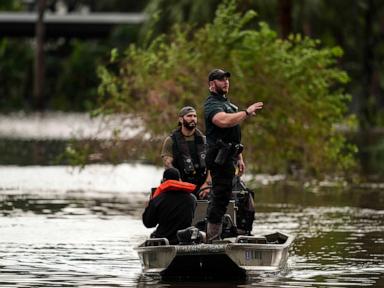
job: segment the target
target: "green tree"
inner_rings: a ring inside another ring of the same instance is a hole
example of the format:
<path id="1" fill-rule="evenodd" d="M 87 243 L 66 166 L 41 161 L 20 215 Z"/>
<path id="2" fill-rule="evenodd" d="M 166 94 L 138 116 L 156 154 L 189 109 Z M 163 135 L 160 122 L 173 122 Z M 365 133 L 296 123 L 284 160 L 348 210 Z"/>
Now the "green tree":
<path id="1" fill-rule="evenodd" d="M 46 39 L 45 48 L 46 71 L 45 76 L 45 93 L 44 106 L 47 110 L 82 111 L 93 109 L 97 99 L 97 90 L 98 80 L 95 67 L 104 61 L 110 47 L 125 47 L 128 38 L 130 42 L 136 42 L 139 29 L 139 25 L 120 25 L 111 31 L 111 35 L 106 39 L 99 40 L 95 39 Z M 32 39 L 4 37 L 0 37 L 0 111 L 27 110 L 33 110 L 33 81 L 34 45 Z M 88 5 L 92 11 L 131 11 L 140 12 L 146 4 L 146 0 L 140 1 L 134 1 L 114 0 L 110 1 L 78 0 L 65 0 L 69 11 L 73 11 L 84 5 Z M 5 0 L 0 2 L 0 10 L 9 11 L 18 11 L 25 10 L 28 4 L 32 5 L 37 3 L 29 3 L 17 0 Z M 57 1 L 47 0 L 47 10 L 54 11 Z"/>
<path id="2" fill-rule="evenodd" d="M 22 6 L 23 6 L 21 2 L 20 1 L 10 0 L 2 0 L 0 4 L 0 11 L 3 10 L 12 11 L 16 11 L 21 10 Z"/>
<path id="3" fill-rule="evenodd" d="M 50 107 L 55 110 L 74 111 L 72 110 L 81 111 L 94 109 L 97 101 L 97 87 L 99 82 L 95 72 L 96 68 L 101 62 L 108 50 L 105 46 L 95 41 L 82 41 L 73 39 L 69 43 L 68 48 L 71 52 L 67 57 L 65 61 L 58 61 L 54 59 L 51 61 L 47 75 L 48 80 L 56 85 L 51 88 L 52 92 L 47 94 L 55 95 L 50 100 Z M 48 57 L 49 60 L 53 57 Z"/>
<path id="4" fill-rule="evenodd" d="M 0 39 L 0 106 L 2 111 L 10 111 L 16 108 L 28 108 L 27 103 L 31 101 L 29 93 L 32 88 L 31 77 L 32 73 L 33 51 L 28 41 L 24 41 L 2 38 L 4 39 Z"/>
<path id="5" fill-rule="evenodd" d="M 145 10 L 146 14 L 151 16 L 149 20 L 142 28 L 144 35 L 148 36 L 148 34 L 155 37 L 163 33 L 167 33 L 175 23 L 188 23 L 197 26 L 203 25 L 211 20 L 214 16 L 215 11 L 221 0 L 210 0 L 212 1 L 198 0 L 193 1 L 185 0 L 149 0 Z"/>
<path id="6" fill-rule="evenodd" d="M 383 99 L 384 89 L 383 71 L 380 66 L 384 58 L 384 51 L 382 43 L 382 21 L 384 14 L 384 2 L 379 0 L 358 0 L 354 1 L 342 0 L 335 1 L 329 0 L 307 0 L 305 1 L 291 1 L 292 7 L 291 15 L 293 23 L 292 32 L 302 34 L 320 39 L 324 45 L 329 46 L 337 45 L 342 47 L 345 53 L 338 63 L 350 74 L 351 80 L 347 87 L 348 91 L 353 95 L 350 105 L 350 110 L 358 116 L 361 130 L 368 130 L 374 126 L 384 126 L 384 103 Z M 260 0 L 251 4 L 260 12 L 260 18 L 269 23 L 274 27 L 278 27 L 274 11 L 278 5 L 275 0 Z"/>
<path id="7" fill-rule="evenodd" d="M 27 40 L 18 40 L 0 37 L 0 106 L 2 111 L 9 111 L 14 109 L 17 107 L 19 109 L 28 107 L 27 103 L 30 101 L 28 93 L 32 88 L 32 84 L 30 79 L 32 74 L 33 52 L 32 48 Z M 9 0 L 5 0 L 0 2 L 0 11 L 6 10 L 9 11 L 17 11 L 23 7 L 19 1 Z"/>
<path id="8" fill-rule="evenodd" d="M 357 114 L 361 130 L 368 130 L 372 127 L 384 125 L 384 80 L 381 64 L 384 57 L 383 53 L 381 20 L 384 14 L 384 2 L 380 0 L 358 0 L 354 1 L 344 0 L 333 1 L 329 0 L 310 0 L 302 1 L 280 0 L 237 0 L 238 6 L 241 11 L 247 11 L 252 8 L 258 11 L 260 19 L 269 23 L 272 28 L 280 32 L 280 37 L 285 38 L 291 33 L 298 33 L 320 39 L 324 45 L 329 46 L 337 45 L 342 47 L 345 53 L 338 63 L 351 75 L 351 81 L 347 84 L 347 89 L 353 96 L 349 108 L 352 112 Z M 157 36 L 161 33 L 167 33 L 174 23 L 190 23 L 196 27 L 200 27 L 212 19 L 215 11 L 221 1 L 194 1 L 150 0 L 146 8 L 146 12 L 154 17 L 143 26 L 145 32 L 151 31 L 152 36 Z"/>
<path id="9" fill-rule="evenodd" d="M 212 22 L 196 30 L 186 26 L 175 25 L 171 33 L 157 37 L 148 47 L 142 48 L 132 45 L 127 48 L 122 57 L 118 57 L 116 50 L 111 52 L 111 62 L 109 66 L 99 68 L 99 74 L 102 80 L 99 90 L 101 97 L 101 113 L 129 113 L 141 118 L 147 129 L 153 136 L 162 135 L 174 126 L 177 112 L 180 107 L 187 104 L 196 106 L 202 119 L 202 104 L 207 94 L 206 79 L 209 70 L 215 67 L 220 67 L 233 72 L 231 84 L 231 99 L 242 108 L 256 100 L 264 101 L 265 107 L 258 117 L 244 123 L 243 127 L 247 162 L 254 170 L 274 173 L 285 172 L 294 164 L 305 171 L 306 175 L 317 176 L 345 171 L 353 167 L 355 147 L 347 143 L 344 137 L 335 130 L 335 125 L 352 123 L 345 116 L 349 96 L 344 93 L 342 87 L 348 80 L 347 74 L 336 67 L 337 58 L 343 54 L 340 48 L 321 48 L 318 41 L 297 35 L 285 40 L 279 39 L 276 33 L 265 23 L 260 23 L 259 29 L 247 29 L 246 25 L 254 18 L 255 12 L 249 11 L 244 14 L 236 12 L 236 1 L 230 0 L 220 5 Z"/>

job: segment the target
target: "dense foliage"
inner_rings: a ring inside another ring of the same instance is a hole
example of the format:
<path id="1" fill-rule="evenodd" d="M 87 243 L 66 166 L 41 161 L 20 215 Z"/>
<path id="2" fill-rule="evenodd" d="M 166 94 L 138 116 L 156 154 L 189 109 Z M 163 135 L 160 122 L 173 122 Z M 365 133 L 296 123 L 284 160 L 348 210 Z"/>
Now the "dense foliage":
<path id="1" fill-rule="evenodd" d="M 131 44 L 120 57 L 116 49 L 111 51 L 111 62 L 108 66 L 99 68 L 99 75 L 102 80 L 99 90 L 101 97 L 100 113 L 130 113 L 142 118 L 148 130 L 154 135 L 163 135 L 175 126 L 177 111 L 185 104 L 196 106 L 202 121 L 202 105 L 207 95 L 207 74 L 212 68 L 219 67 L 232 71 L 230 100 L 242 108 L 256 101 L 264 101 L 264 110 L 255 117 L 243 123 L 246 162 L 256 170 L 273 173 L 284 172 L 295 167 L 309 175 L 316 176 L 349 170 L 354 164 L 353 157 L 354 147 L 346 143 L 345 138 L 335 130 L 335 124 L 344 125 L 354 122 L 345 118 L 346 109 L 349 98 L 341 88 L 348 80 L 347 74 L 336 67 L 336 60 L 343 54 L 340 48 L 322 48 L 318 41 L 295 35 L 286 40 L 279 39 L 274 31 L 265 23 L 260 23 L 259 29 L 250 29 L 245 26 L 256 14 L 251 10 L 244 14 L 236 12 L 236 2 L 230 0 L 219 6 L 213 22 L 194 30 L 183 25 L 174 25 L 172 32 L 158 37 L 146 47 L 140 48 Z"/>
<path id="2" fill-rule="evenodd" d="M 350 75 L 351 79 L 346 88 L 353 97 L 348 109 L 357 115 L 361 130 L 384 126 L 384 81 L 382 65 L 384 54 L 382 42 L 382 21 L 384 10 L 384 2 L 380 0 L 340 0 L 336 1 L 328 0 L 287 1 L 283 0 L 236 0 L 239 12 L 254 9 L 259 13 L 258 19 L 266 22 L 276 31 L 286 30 L 319 39 L 327 46 L 341 46 L 346 53 L 337 62 Z M 117 47 L 126 46 L 128 41 L 138 43 L 138 31 L 142 27 L 145 43 L 162 33 L 168 33 L 174 23 L 189 23 L 195 27 L 201 27 L 213 19 L 216 8 L 223 1 L 217 0 L 206 1 L 202 0 L 148 0 L 136 1 L 114 0 L 62 0 L 70 13 L 86 7 L 91 11 L 147 12 L 151 19 L 141 26 L 119 27 L 110 38 L 99 41 L 92 40 L 48 39 L 46 45 L 47 67 L 45 108 L 49 110 L 86 110 L 94 104 L 96 76 L 95 67 L 103 60 L 108 47 Z M 0 69 L 0 74 L 3 100 L 1 104 L 1 110 L 35 109 L 32 104 L 33 78 L 33 62 L 34 48 L 32 39 L 8 39 L 0 37 L 1 49 L 0 62 L 5 64 Z M 4 0 L 0 4 L 0 10 L 5 11 L 26 10 L 33 9 L 34 1 Z M 47 0 L 47 11 L 57 11 L 58 1 Z M 256 28 L 257 21 L 250 21 L 246 26 Z M 86 63 L 80 54 L 95 61 Z M 13 71 L 5 70 L 7 65 L 13 65 Z M 281 2 L 289 5 L 288 9 L 282 9 Z M 280 21 L 282 17 L 291 20 L 287 23 Z M 84 54 L 87 49 L 90 54 Z M 16 86 L 12 83 L 22 83 Z"/>
<path id="3" fill-rule="evenodd" d="M 32 74 L 33 52 L 28 41 L 16 41 L 13 39 L 0 39 L 0 105 L 2 110 L 8 110 L 11 108 L 19 107 L 19 109 L 26 109 L 27 107 L 26 103 L 30 101 L 29 97 L 33 96 L 30 94 L 32 85 L 30 77 Z"/>
<path id="4" fill-rule="evenodd" d="M 345 0 L 314 0 L 298 1 L 276 0 L 237 0 L 239 10 L 244 11 L 255 9 L 259 14 L 259 19 L 266 22 L 284 38 L 290 33 L 297 33 L 322 40 L 326 45 L 333 46 L 337 45 L 343 48 L 345 54 L 339 61 L 339 65 L 349 73 L 351 80 L 346 87 L 353 97 L 348 109 L 358 116 L 360 130 L 366 130 L 376 126 L 382 127 L 384 123 L 384 80 L 383 69 L 380 69 L 384 58 L 382 21 L 384 14 L 384 1 L 378 0 L 357 0 L 353 1 Z M 161 32 L 168 33 L 172 23 L 189 23 L 199 27 L 212 19 L 214 12 L 221 1 L 215 0 L 210 1 L 198 0 L 193 1 L 167 0 L 150 0 L 145 10 L 154 17 L 142 27 L 153 36 Z M 252 21 L 249 26 L 254 27 L 256 22 Z"/>
<path id="5" fill-rule="evenodd" d="M 97 87 L 99 82 L 96 71 L 99 64 L 104 62 L 110 47 L 125 47 L 128 40 L 133 42 L 137 41 L 139 25 L 121 25 L 112 30 L 108 38 L 102 39 L 46 38 L 44 47 L 45 65 L 44 110 L 73 111 L 88 111 L 95 108 L 97 101 Z M 31 111 L 35 110 L 33 95 L 35 39 L 25 38 L 7 38 L 0 34 L 0 112 L 8 112 L 17 110 Z M 112 10 L 136 12 L 141 11 L 145 5 L 146 1 L 126 1 L 122 0 L 102 1 L 74 0 L 76 1 L 65 1 L 69 13 L 86 5 L 93 11 L 108 11 Z M 12 0 L 3 0 L 0 4 L 0 10 L 3 14 L 7 11 L 22 11 L 29 10 L 28 6 L 33 6 L 37 3 L 28 1 Z M 48 0 L 46 4 L 46 11 L 51 13 L 55 12 L 57 1 Z"/>

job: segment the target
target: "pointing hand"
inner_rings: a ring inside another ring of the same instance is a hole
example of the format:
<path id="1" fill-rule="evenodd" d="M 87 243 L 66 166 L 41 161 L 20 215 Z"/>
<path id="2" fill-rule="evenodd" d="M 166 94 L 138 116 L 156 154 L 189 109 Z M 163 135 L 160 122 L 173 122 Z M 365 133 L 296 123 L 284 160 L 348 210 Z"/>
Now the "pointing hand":
<path id="1" fill-rule="evenodd" d="M 251 105 L 246 109 L 250 116 L 251 115 L 255 115 L 257 110 L 259 110 L 263 108 L 263 102 L 257 102 Z"/>

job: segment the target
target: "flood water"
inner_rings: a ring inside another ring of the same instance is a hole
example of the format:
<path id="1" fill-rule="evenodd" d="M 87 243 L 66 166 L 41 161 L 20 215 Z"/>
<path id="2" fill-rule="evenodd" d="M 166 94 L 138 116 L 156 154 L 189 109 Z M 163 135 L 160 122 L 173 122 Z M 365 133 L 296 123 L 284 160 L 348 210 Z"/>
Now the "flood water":
<path id="1" fill-rule="evenodd" d="M 143 227 L 140 217 L 150 187 L 157 184 L 161 175 L 161 170 L 152 166 L 123 164 L 115 167 L 103 165 L 90 166 L 81 172 L 64 166 L 0 166 L 0 260 L 0 287 L 208 287 L 384 287 L 384 191 L 379 188 L 324 189 L 314 190 L 276 184 L 272 186 L 261 186 L 256 189 L 256 217 L 253 233 L 262 234 L 277 231 L 288 233 L 296 236 L 290 255 L 287 269 L 279 273 L 251 275 L 245 282 L 165 283 L 159 279 L 142 275 L 139 258 L 133 248 L 146 238 L 152 230 Z"/>
<path id="2" fill-rule="evenodd" d="M 87 138 L 100 130 L 101 122 L 95 121 L 83 114 L 56 114 L 34 115 L 14 114 L 0 117 L 0 233 L 0 288 L 15 287 L 23 288 L 38 287 L 247 287 L 384 287 L 384 184 L 344 188 L 303 189 L 303 185 L 284 185 L 275 178 L 258 175 L 255 188 L 256 212 L 253 234 L 263 234 L 279 231 L 291 234 L 296 237 L 290 253 L 287 268 L 279 273 L 252 274 L 245 282 L 164 283 L 158 279 L 142 275 L 139 258 L 133 248 L 143 241 L 152 230 L 144 228 L 140 218 L 151 187 L 158 185 L 162 170 L 153 166 L 137 164 L 103 165 L 91 165 L 80 171 L 67 166 L 57 166 L 57 155 L 74 135 Z M 129 121 L 124 135 L 129 139 L 140 130 Z M 371 171 L 382 171 L 381 152 L 372 156 L 379 165 Z M 109 135 L 97 134 L 103 139 Z M 112 121 L 111 125 L 122 125 Z"/>

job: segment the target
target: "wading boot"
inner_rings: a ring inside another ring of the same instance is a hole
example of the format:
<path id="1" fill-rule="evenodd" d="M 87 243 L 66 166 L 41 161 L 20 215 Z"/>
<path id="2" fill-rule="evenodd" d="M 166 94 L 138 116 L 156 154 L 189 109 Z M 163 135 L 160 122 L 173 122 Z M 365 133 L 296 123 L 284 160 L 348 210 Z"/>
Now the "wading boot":
<path id="1" fill-rule="evenodd" d="M 213 240 L 220 240 L 220 236 L 222 232 L 222 223 L 209 223 L 208 221 L 207 228 L 206 243 L 212 243 Z"/>

